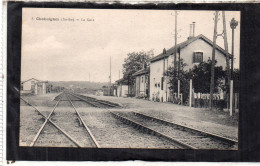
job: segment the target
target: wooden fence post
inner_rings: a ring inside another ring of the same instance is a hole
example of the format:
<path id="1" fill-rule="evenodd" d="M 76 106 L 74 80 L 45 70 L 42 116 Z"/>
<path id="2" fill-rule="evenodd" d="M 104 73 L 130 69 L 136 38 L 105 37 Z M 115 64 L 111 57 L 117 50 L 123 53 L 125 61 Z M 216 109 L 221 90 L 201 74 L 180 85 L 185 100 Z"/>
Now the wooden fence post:
<path id="1" fill-rule="evenodd" d="M 192 107 L 192 79 L 190 79 L 190 86 L 189 99 L 189 107 Z"/>

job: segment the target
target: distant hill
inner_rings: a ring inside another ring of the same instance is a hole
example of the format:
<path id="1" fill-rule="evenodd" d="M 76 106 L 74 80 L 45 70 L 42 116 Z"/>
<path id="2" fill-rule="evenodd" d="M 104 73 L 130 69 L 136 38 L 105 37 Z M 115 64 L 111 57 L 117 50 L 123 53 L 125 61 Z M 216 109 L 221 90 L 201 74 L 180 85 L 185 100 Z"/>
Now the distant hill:
<path id="1" fill-rule="evenodd" d="M 49 81 L 49 83 L 53 85 L 55 88 L 55 86 L 57 87 L 58 86 L 63 87 L 67 89 L 82 89 L 95 90 L 102 89 L 102 86 L 107 86 L 110 84 L 106 82 L 101 83 L 103 82 L 96 82 L 80 81 Z"/>

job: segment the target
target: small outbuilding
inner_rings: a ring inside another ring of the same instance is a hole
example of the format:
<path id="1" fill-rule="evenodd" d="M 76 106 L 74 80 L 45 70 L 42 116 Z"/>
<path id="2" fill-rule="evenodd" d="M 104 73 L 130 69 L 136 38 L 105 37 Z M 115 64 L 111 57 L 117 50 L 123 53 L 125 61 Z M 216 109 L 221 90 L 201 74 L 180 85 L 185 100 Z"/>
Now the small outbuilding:
<path id="1" fill-rule="evenodd" d="M 128 81 L 123 78 L 121 79 L 120 79 L 116 81 L 117 84 L 116 88 L 117 86 L 116 95 L 118 97 L 127 97 L 128 95 L 129 88 L 128 83 Z"/>
<path id="2" fill-rule="evenodd" d="M 34 95 L 41 94 L 46 94 L 47 92 L 47 87 L 48 81 L 41 81 L 34 78 L 31 78 L 31 79 L 21 82 L 21 94 L 36 94 Z"/>
<path id="3" fill-rule="evenodd" d="M 147 68 L 144 68 L 140 70 L 133 74 L 133 75 L 135 78 L 135 96 L 138 98 L 149 98 L 149 81 L 150 67 L 145 67 Z"/>

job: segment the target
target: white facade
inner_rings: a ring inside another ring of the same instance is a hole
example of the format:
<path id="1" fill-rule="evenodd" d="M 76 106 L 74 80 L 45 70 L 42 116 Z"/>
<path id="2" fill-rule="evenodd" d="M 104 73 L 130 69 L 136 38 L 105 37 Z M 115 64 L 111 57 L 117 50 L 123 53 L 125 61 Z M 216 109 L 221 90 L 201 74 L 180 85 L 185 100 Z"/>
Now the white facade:
<path id="1" fill-rule="evenodd" d="M 188 65 L 183 69 L 187 70 L 190 69 L 194 66 L 200 64 L 198 63 L 194 63 L 192 62 L 193 58 L 193 53 L 196 52 L 203 52 L 203 61 L 205 62 L 210 58 L 211 60 L 212 56 L 212 46 L 201 39 L 198 39 L 188 45 L 182 49 L 180 51 L 181 58 L 185 60 L 183 61 Z M 226 59 L 223 53 L 221 53 L 217 48 L 215 54 L 215 60 L 216 58 L 217 62 L 216 66 L 222 66 L 224 70 L 226 67 Z"/>
<path id="2" fill-rule="evenodd" d="M 35 87 L 35 84 L 39 81 L 33 78 L 32 79 L 22 82 L 22 88 L 23 86 L 22 90 L 25 91 L 33 91 Z"/>
<path id="3" fill-rule="evenodd" d="M 136 90 L 136 93 L 135 91 L 136 97 L 145 97 L 147 94 L 148 96 L 147 92 L 148 86 L 147 88 L 148 84 L 148 81 L 149 77 L 145 74 L 141 74 L 143 75 L 136 76 L 136 81 L 135 79 L 136 85 L 135 83 L 136 87 L 135 86 Z"/>
<path id="4" fill-rule="evenodd" d="M 30 79 L 21 83 L 21 91 L 23 94 L 28 93 L 33 93 L 37 95 L 38 94 L 46 94 L 47 92 L 47 81 L 40 81 L 33 78 L 31 79 Z"/>
<path id="5" fill-rule="evenodd" d="M 128 93 L 128 85 L 123 85 L 121 84 L 117 86 L 117 97 L 127 97 Z"/>
<path id="6" fill-rule="evenodd" d="M 46 87 L 46 83 L 48 82 L 37 82 L 34 87 L 35 87 L 34 93 L 37 95 L 38 94 L 46 94 L 47 90 Z"/>
<path id="7" fill-rule="evenodd" d="M 173 66 L 174 59 L 174 55 L 172 54 L 165 59 L 161 59 L 156 61 L 152 61 L 150 65 L 150 100 L 157 101 L 165 102 L 169 100 L 170 94 L 169 85 L 166 77 L 163 78 L 163 73 L 165 70 L 166 72 L 168 67 Z M 202 52 L 203 54 L 203 61 L 207 61 L 208 59 L 212 57 L 212 46 L 208 43 L 202 39 L 198 38 L 198 39 L 190 43 L 184 47 L 180 49 L 180 56 L 184 61 L 187 65 L 184 69 L 185 70 L 191 69 L 194 66 L 200 64 L 198 63 L 193 63 L 193 58 L 194 52 Z M 226 58 L 223 53 L 216 49 L 215 59 L 217 60 L 217 65 L 215 66 L 222 66 L 224 70 L 226 66 Z M 177 52 L 177 57 L 178 59 L 179 55 Z M 163 83 L 163 88 L 162 86 Z"/>
<path id="8" fill-rule="evenodd" d="M 159 101 L 165 102 L 167 100 L 165 99 L 169 97 L 170 90 L 169 89 L 169 85 L 165 83 L 167 82 L 167 77 L 166 77 L 163 78 L 163 73 L 166 72 L 168 67 L 173 66 L 173 56 L 168 56 L 170 57 L 160 60 L 156 61 L 150 64 L 150 100 Z"/>

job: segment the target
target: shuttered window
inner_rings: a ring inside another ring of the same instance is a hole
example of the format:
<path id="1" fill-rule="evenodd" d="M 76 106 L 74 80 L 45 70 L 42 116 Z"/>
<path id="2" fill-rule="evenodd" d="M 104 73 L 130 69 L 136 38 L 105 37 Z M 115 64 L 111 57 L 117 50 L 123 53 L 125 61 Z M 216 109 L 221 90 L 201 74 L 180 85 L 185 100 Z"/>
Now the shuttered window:
<path id="1" fill-rule="evenodd" d="M 193 57 L 193 63 L 198 63 L 203 62 L 203 52 L 194 52 Z"/>

